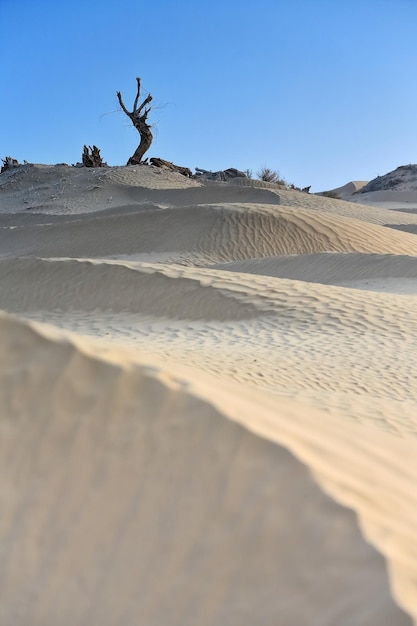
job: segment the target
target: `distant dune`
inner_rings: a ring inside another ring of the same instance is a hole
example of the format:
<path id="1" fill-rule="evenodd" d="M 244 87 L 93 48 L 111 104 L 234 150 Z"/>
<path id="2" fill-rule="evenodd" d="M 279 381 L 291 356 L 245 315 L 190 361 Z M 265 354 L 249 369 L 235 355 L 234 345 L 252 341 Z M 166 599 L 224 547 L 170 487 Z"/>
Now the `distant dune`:
<path id="1" fill-rule="evenodd" d="M 384 208 L 417 213 L 417 165 L 409 164 L 411 165 L 401 166 L 395 170 L 368 182 L 362 181 L 350 182 L 341 187 L 332 190 L 330 191 L 341 199 Z"/>
<path id="2" fill-rule="evenodd" d="M 10 624 L 194 626 L 237 625 L 393 626 L 417 624 L 417 383 L 417 237 L 412 231 L 417 228 L 417 192 L 407 165 L 399 189 L 372 188 L 357 180 L 337 189 L 340 200 L 240 179 L 229 182 L 199 181 L 150 166 L 90 169 L 65 166 L 23 165 L 0 174 L 0 382 L 1 483 L 0 552 L 0 624 Z"/>
<path id="3" fill-rule="evenodd" d="M 332 193 L 336 195 L 341 199 L 350 200 L 351 196 L 359 191 L 368 184 L 368 181 L 351 181 L 340 187 L 331 190 Z"/>
<path id="4" fill-rule="evenodd" d="M 411 165 L 400 166 L 397 169 L 382 176 L 379 176 L 368 183 L 360 189 L 360 193 L 366 193 L 376 191 L 386 191 L 417 192 L 417 164 L 409 164 Z"/>

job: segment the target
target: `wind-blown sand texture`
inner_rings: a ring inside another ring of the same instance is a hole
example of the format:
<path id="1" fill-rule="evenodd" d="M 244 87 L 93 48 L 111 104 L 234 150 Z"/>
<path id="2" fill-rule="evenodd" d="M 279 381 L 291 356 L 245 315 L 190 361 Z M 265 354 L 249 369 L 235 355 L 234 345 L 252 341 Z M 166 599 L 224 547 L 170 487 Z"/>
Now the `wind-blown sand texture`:
<path id="1" fill-rule="evenodd" d="M 1 336 L 0 455 L 0 624 L 203 626 L 250 624 L 298 626 L 407 625 L 417 622 L 417 384 L 417 236 L 401 230 L 417 224 L 415 214 L 244 182 L 204 184 L 148 166 L 88 170 L 80 168 L 24 165 L 0 175 L 0 332 Z"/>

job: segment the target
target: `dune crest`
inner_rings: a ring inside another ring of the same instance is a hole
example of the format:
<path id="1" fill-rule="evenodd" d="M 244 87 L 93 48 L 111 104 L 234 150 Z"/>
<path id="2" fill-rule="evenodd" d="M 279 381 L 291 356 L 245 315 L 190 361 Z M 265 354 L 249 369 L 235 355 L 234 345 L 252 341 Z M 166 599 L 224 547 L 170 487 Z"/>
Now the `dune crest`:
<path id="1" fill-rule="evenodd" d="M 204 625 L 249 623 L 328 626 L 417 624 L 416 479 L 417 387 L 414 373 L 417 368 L 417 239 L 411 231 L 417 226 L 417 214 L 356 202 L 332 199 L 241 179 L 233 183 L 200 182 L 145 166 L 87 171 L 81 167 L 24 165 L 0 176 L 0 336 L 2 351 L 0 366 L 1 499 L 5 513 L 0 518 L 0 622 L 18 624 L 101 624 Z"/>
<path id="2" fill-rule="evenodd" d="M 372 433 L 370 444 L 357 448 L 357 431 L 345 428 L 343 442 L 335 449 L 332 433 L 340 424 L 287 399 L 259 396 L 203 376 L 194 382 L 186 368 L 173 372 L 150 358 L 140 365 L 136 354 L 104 349 L 99 357 L 94 346 L 46 327 L 2 316 L 0 320 L 0 336 L 10 363 L 0 369 L 8 384 L 8 395 L 1 398 L 2 428 L 9 453 L 2 458 L 2 477 L 15 487 L 4 494 L 8 513 L 2 520 L 1 613 L 6 621 L 13 614 L 15 623 L 67 623 L 65 613 L 78 623 L 137 623 L 137 616 L 161 625 L 167 614 L 184 624 L 213 624 L 226 618 L 232 623 L 260 615 L 265 623 L 275 623 L 277 614 L 289 625 L 312 619 L 319 624 L 343 623 L 410 624 L 390 600 L 384 568 L 377 553 L 362 541 L 354 516 L 321 494 L 304 468 L 273 442 L 283 445 L 310 467 L 318 479 L 335 498 L 360 511 L 366 533 L 388 557 L 394 582 L 408 574 L 405 566 L 414 567 L 413 556 L 405 550 L 407 534 L 415 535 L 411 505 L 398 530 L 398 511 L 407 501 L 406 493 L 398 493 L 388 481 L 412 452 L 402 440 L 396 441 L 389 460 L 377 452 L 384 443 L 384 435 Z M 311 590 L 306 598 L 296 582 L 301 573 Z M 416 475 L 403 470 L 396 480 L 412 482 Z M 49 387 L 48 401 L 39 406 L 38 394 Z M 391 516 L 386 516 L 385 505 L 396 500 Z M 26 379 L 26 393 L 22 397 L 20 379 Z M 343 563 L 335 579 L 334 568 Z M 231 420 L 246 428 L 233 427 Z M 217 389 L 213 404 L 213 383 Z M 316 581 L 316 567 L 322 572 Z"/>

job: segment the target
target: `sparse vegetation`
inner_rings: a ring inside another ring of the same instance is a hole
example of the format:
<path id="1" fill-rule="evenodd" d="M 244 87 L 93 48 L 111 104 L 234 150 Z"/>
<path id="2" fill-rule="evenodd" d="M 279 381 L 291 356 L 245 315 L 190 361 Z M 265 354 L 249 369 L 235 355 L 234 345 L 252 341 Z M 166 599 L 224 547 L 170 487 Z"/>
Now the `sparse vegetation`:
<path id="1" fill-rule="evenodd" d="M 264 166 L 256 174 L 259 179 L 265 182 L 276 183 L 286 185 L 285 180 L 280 178 L 280 175 L 278 171 Z"/>
<path id="2" fill-rule="evenodd" d="M 325 191 L 320 194 L 321 196 L 334 199 L 340 199 L 339 195 L 334 191 Z"/>
<path id="3" fill-rule="evenodd" d="M 265 182 L 274 183 L 288 189 L 309 193 L 311 186 L 304 187 L 302 189 L 296 186 L 292 183 L 288 183 L 284 178 L 281 178 L 279 171 L 264 166 L 255 174 L 261 180 Z"/>
<path id="4" fill-rule="evenodd" d="M 359 194 L 378 191 L 386 191 L 417 190 L 417 185 L 415 181 L 417 172 L 417 164 L 409 164 L 404 166 L 400 166 L 394 170 L 382 176 L 379 175 L 358 190 Z"/>

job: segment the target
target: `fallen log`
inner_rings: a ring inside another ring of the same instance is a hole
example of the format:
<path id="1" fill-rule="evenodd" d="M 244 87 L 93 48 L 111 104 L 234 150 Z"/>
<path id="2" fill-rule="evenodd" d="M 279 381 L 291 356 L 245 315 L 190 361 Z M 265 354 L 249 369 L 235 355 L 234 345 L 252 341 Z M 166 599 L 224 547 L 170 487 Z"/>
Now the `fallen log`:
<path id="1" fill-rule="evenodd" d="M 150 164 L 157 167 L 164 168 L 177 172 L 185 176 L 189 177 L 193 176 L 191 170 L 188 168 L 176 165 L 173 163 L 153 156 L 150 160 Z"/>

